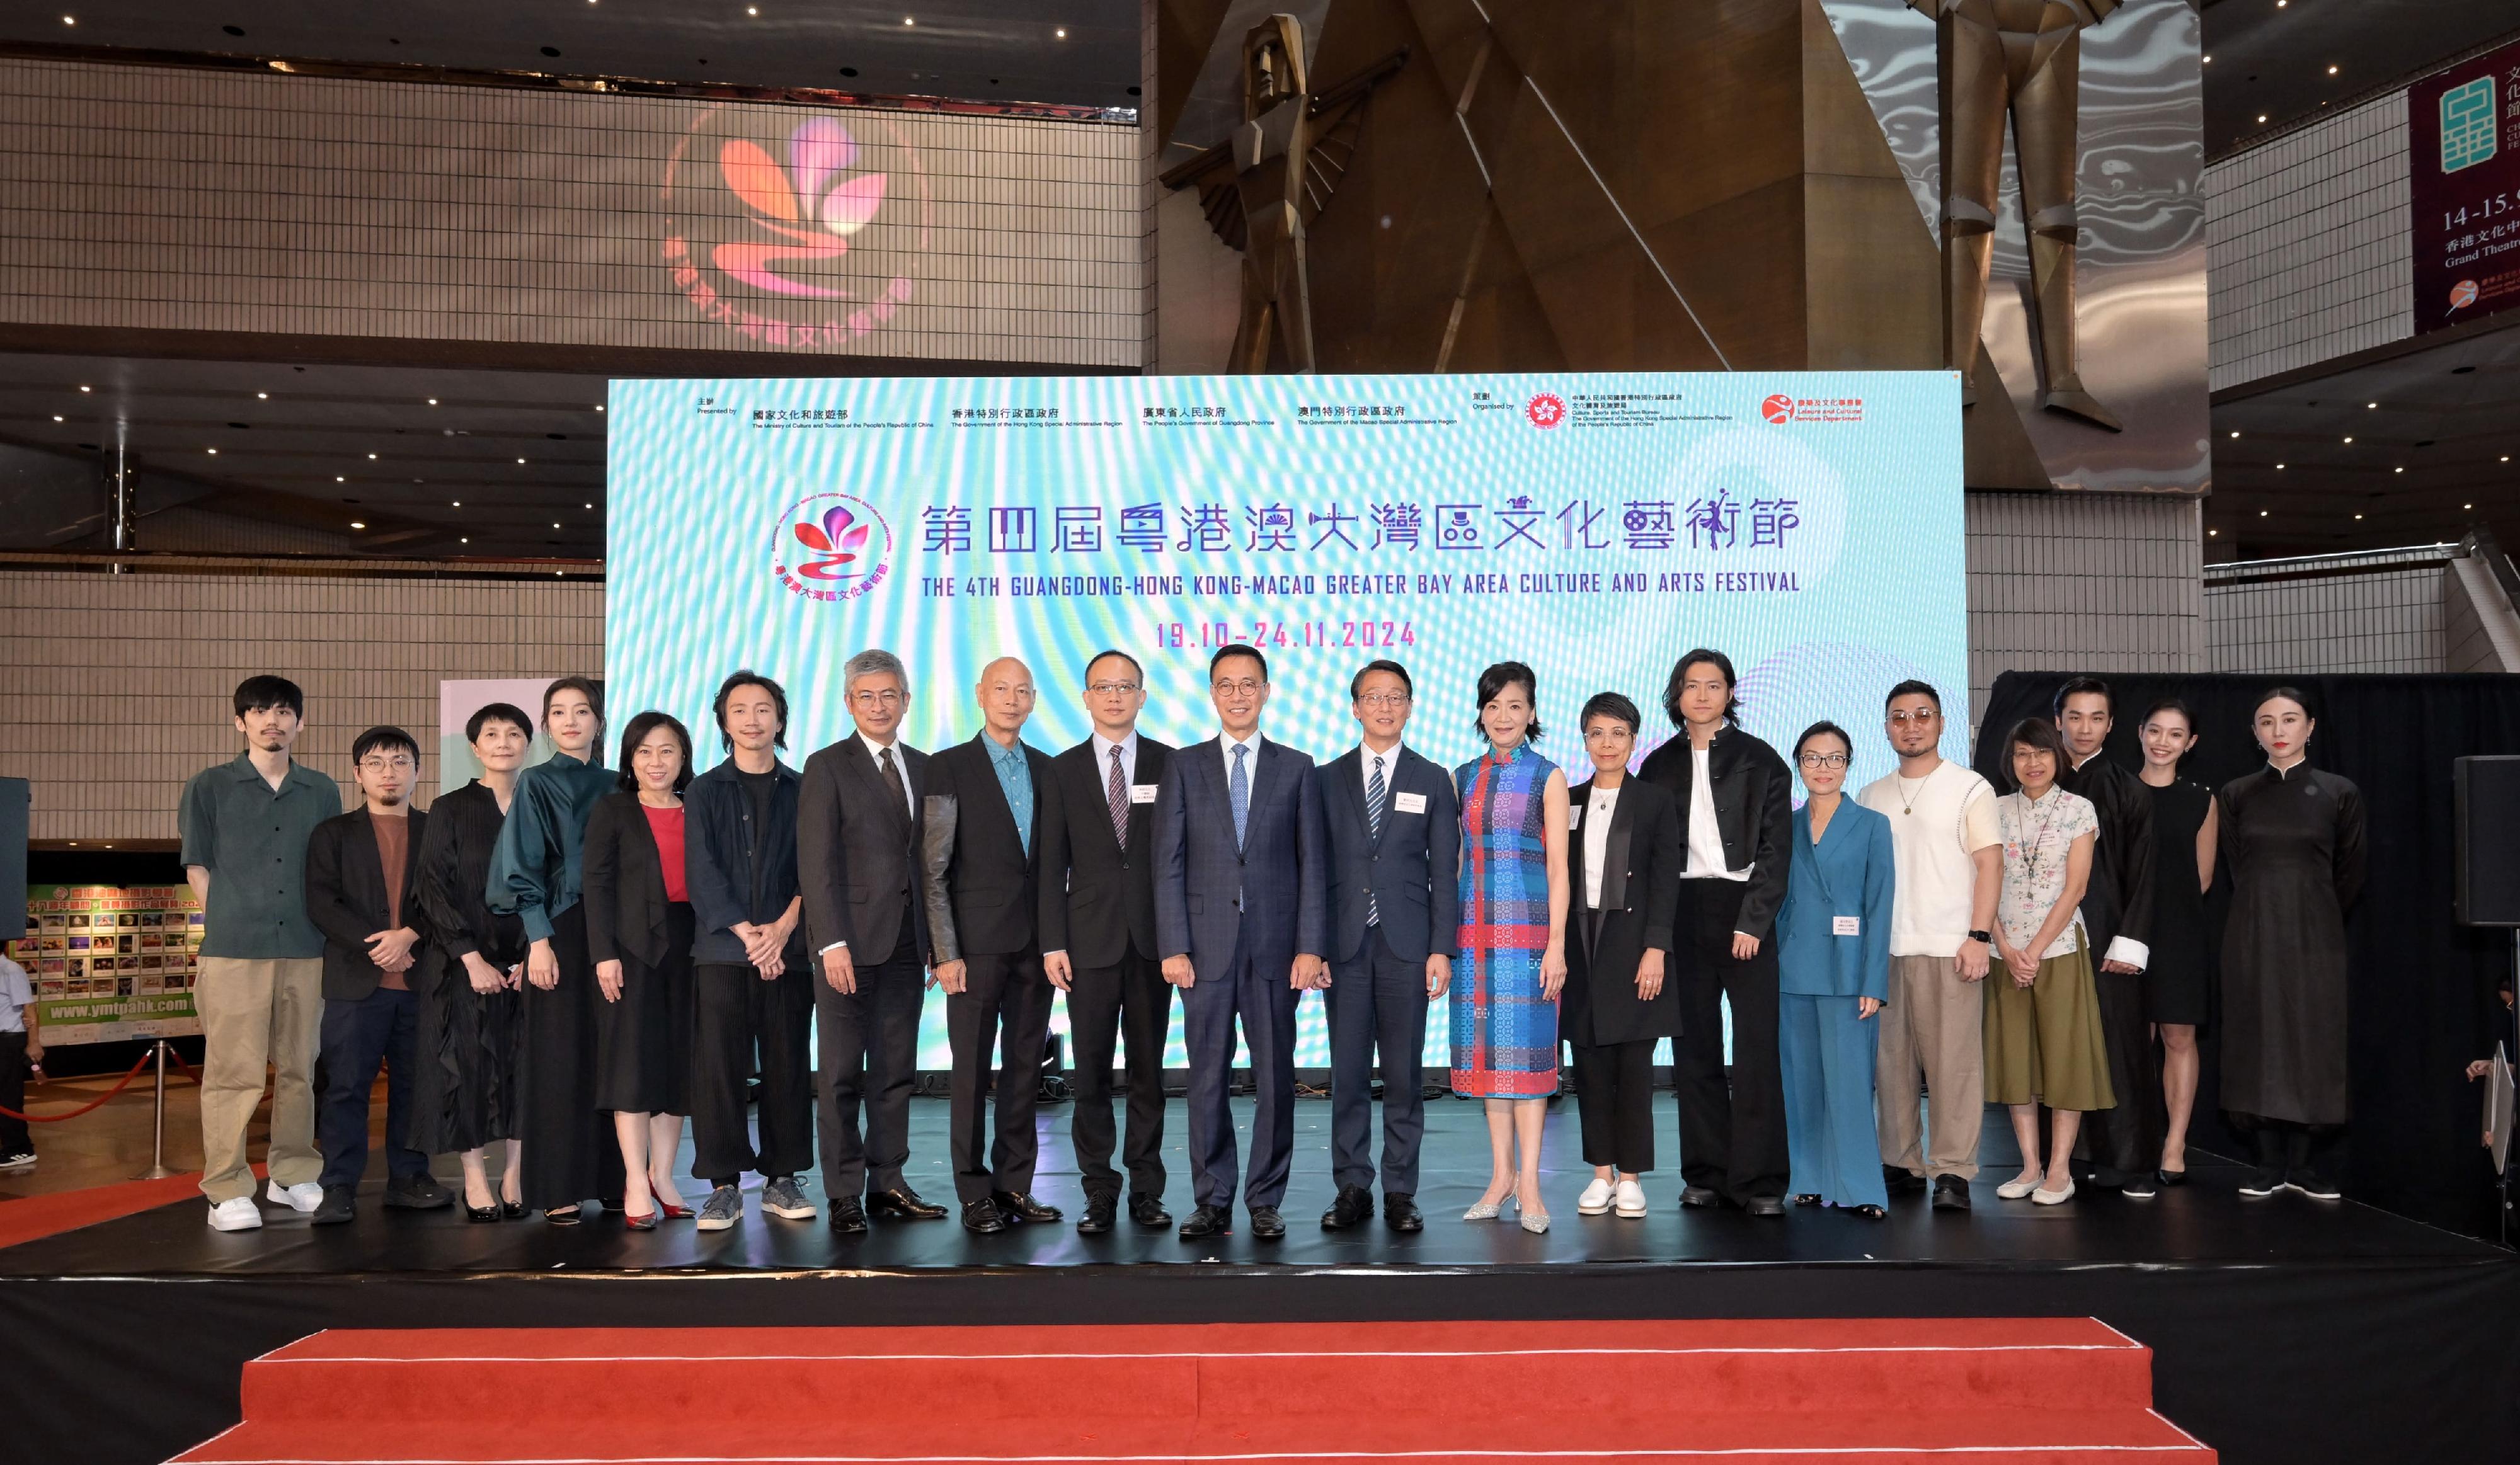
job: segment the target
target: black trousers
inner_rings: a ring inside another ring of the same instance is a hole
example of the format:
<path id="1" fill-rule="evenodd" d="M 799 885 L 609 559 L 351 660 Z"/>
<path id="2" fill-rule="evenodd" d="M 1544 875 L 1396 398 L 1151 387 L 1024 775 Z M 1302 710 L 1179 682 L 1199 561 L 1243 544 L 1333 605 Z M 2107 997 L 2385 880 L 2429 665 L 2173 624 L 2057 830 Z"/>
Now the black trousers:
<path id="1" fill-rule="evenodd" d="M 967 955 L 965 992 L 947 996 L 947 1025 L 952 1057 L 950 1103 L 951 1147 L 958 1196 L 965 1204 L 1001 1192 L 1030 1193 L 1038 1158 L 1037 1104 L 1053 997 L 1038 950 L 1019 953 Z M 994 1092 L 995 1136 L 989 1135 L 989 1107 Z M 992 1059 L 1002 1046 L 1003 1058 L 992 1083 Z"/>
<path id="2" fill-rule="evenodd" d="M 1570 1043 L 1585 1163 L 1595 1166 L 1610 1166 L 1623 1173 L 1642 1174 L 1655 1167 L 1652 1104 L 1652 1055 L 1659 1039 L 1645 1039 L 1601 1045 Z"/>
<path id="3" fill-rule="evenodd" d="M 905 901 L 902 935 L 892 954 L 882 963 L 855 965 L 857 993 L 842 996 L 824 978 L 820 956 L 813 958 L 813 985 L 818 1044 L 820 1158 L 826 1195 L 832 1201 L 857 1200 L 869 1193 L 901 1187 L 909 1150 L 909 1102 L 915 1086 L 919 1025 L 927 980 L 912 936 L 912 914 Z"/>
<path id="4" fill-rule="evenodd" d="M 1175 990 L 1162 979 L 1160 962 L 1129 950 L 1114 966 L 1074 967 L 1066 999 L 1073 1048 L 1071 1137 L 1087 1197 L 1115 1197 L 1121 1180 L 1111 1162 L 1117 1136 L 1111 1094 L 1115 1047 L 1125 1038 L 1127 1123 L 1124 1157 L 1130 1194 L 1161 1198 L 1167 1177 L 1161 1155 L 1164 1122 L 1164 1058 Z"/>
<path id="5" fill-rule="evenodd" d="M 1784 1195 L 1789 1170 L 1779 1043 L 1779 975 L 1773 931 L 1749 960 L 1734 960 L 1730 949 L 1746 884 L 1723 879 L 1681 879 L 1676 940 L 1684 949 L 1677 966 L 1683 1036 L 1674 1042 L 1683 1176 L 1688 1185 L 1707 1187 L 1736 1202 Z M 1732 1063 L 1728 1081 L 1723 1048 L 1723 1002 L 1732 1006 Z"/>
<path id="6" fill-rule="evenodd" d="M 1255 964 L 1244 934 L 1232 956 L 1212 971 L 1200 966 L 1195 983 L 1182 997 L 1190 1074 L 1187 1108 L 1188 1153 L 1197 1205 L 1230 1207 L 1240 1177 L 1247 1207 L 1279 1207 L 1287 1189 L 1293 1147 L 1293 1050 L 1299 996 L 1289 985 L 1290 959 L 1282 954 Z M 1230 1099 L 1238 1022 L 1249 1057 L 1255 1090 L 1251 1149 L 1243 1176 L 1237 1176 L 1238 1145 Z"/>
<path id="7" fill-rule="evenodd" d="M 518 1058 L 519 1093 L 520 1200 L 527 1208 L 546 1210 L 576 1206 L 590 1197 L 616 1204 L 626 1189 L 623 1164 L 610 1116 L 595 1108 L 596 1007 L 602 1003 L 587 939 L 583 903 L 552 917 L 552 947 L 559 965 L 559 985 L 548 992 L 527 983 L 522 991 L 522 1043 Z"/>
<path id="8" fill-rule="evenodd" d="M 698 965 L 694 973 L 696 1022 L 691 1091 L 695 1175 L 714 1185 L 734 1184 L 747 1169 L 771 1178 L 794 1176 L 813 1165 L 813 1092 L 809 1042 L 818 973 L 800 949 L 790 949 L 782 976 L 764 982 L 750 963 Z M 761 1079 L 757 1146 L 746 1119 L 746 1089 L 757 1059 Z"/>
<path id="9" fill-rule="evenodd" d="M 1376 1176 L 1372 1146 L 1372 1077 L 1378 1046 L 1384 1083 L 1381 1176 L 1385 1197 L 1416 1194 L 1423 1128 L 1422 1052 L 1428 1005 L 1424 961 L 1408 961 L 1392 952 L 1377 925 L 1368 930 L 1365 948 L 1356 960 L 1338 963 L 1326 996 L 1332 1073 L 1332 1164 L 1335 1184 L 1371 1188 Z"/>
<path id="10" fill-rule="evenodd" d="M 25 1105 L 25 1087 L 31 1069 L 26 1054 L 27 1035 L 22 1031 L 0 1033 L 0 1106 L 22 1113 Z M 0 1158 L 34 1152 L 25 1121 L 0 1114 Z"/>
<path id="11" fill-rule="evenodd" d="M 2122 1185 L 2132 1178 L 2149 1176 L 2158 1165 L 2166 1137 L 2166 1107 L 2152 1034 L 2144 1011 L 2142 974 L 2100 971 L 2105 946 L 2096 942 L 2092 949 L 2093 978 L 2115 1107 L 2085 1114 L 2078 1147 L 2093 1166 L 2095 1182 L 2104 1186 Z"/>
<path id="12" fill-rule="evenodd" d="M 372 1091 L 381 1065 L 385 1071 L 387 1090 L 385 1148 L 389 1176 L 396 1180 L 426 1175 L 428 1156 L 409 1145 L 418 1034 L 418 994 L 380 986 L 358 1000 L 327 999 L 323 1005 L 319 1043 L 324 1083 L 317 1115 L 318 1143 L 324 1162 L 319 1182 L 326 1187 L 358 1185 L 367 1168 Z"/>

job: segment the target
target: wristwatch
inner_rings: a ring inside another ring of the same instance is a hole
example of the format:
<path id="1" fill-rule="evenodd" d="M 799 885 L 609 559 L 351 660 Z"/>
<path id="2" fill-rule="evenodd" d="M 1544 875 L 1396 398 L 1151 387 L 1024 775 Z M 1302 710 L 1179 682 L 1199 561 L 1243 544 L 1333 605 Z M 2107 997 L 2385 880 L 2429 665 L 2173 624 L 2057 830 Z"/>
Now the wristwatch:
<path id="1" fill-rule="evenodd" d="M 1993 945 L 1991 932 L 1984 930 L 1972 930 L 1967 933 L 1967 939 L 1985 945 Z"/>

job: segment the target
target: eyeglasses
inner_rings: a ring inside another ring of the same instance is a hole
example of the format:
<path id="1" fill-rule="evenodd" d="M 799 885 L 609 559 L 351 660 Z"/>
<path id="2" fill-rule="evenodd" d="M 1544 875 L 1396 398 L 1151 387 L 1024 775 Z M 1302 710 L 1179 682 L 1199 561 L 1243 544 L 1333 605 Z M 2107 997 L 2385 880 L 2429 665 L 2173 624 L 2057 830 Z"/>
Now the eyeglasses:
<path id="1" fill-rule="evenodd" d="M 1912 712 L 1904 711 L 1893 711 L 1888 716 L 1888 721 L 1895 727 L 1902 727 L 1912 724 L 1924 724 L 1939 720 L 1940 714 L 1937 710 L 1924 709 Z"/>
<path id="2" fill-rule="evenodd" d="M 1089 684 L 1087 689 L 1091 694 L 1106 696 L 1130 694 L 1140 690 L 1140 684 L 1128 681 L 1106 681 Z"/>
<path id="3" fill-rule="evenodd" d="M 1409 693 L 1376 692 L 1360 695 L 1356 699 L 1359 706 L 1375 709 L 1396 709 L 1409 705 L 1412 699 Z"/>
<path id="4" fill-rule="evenodd" d="M 1246 678 L 1212 682 L 1212 691 L 1219 694 L 1234 693 L 1247 696 L 1260 692 L 1266 686 L 1264 681 Z"/>
<path id="5" fill-rule="evenodd" d="M 904 701 L 904 694 L 897 689 L 884 689 L 879 691 L 864 690 L 852 693 L 849 699 L 854 705 L 865 708 L 897 707 Z"/>
<path id="6" fill-rule="evenodd" d="M 1841 753 L 1826 754 L 1811 752 L 1804 752 L 1798 756 L 1798 763 L 1805 769 L 1819 769 L 1841 770 L 1850 764 L 1849 754 Z"/>
<path id="7" fill-rule="evenodd" d="M 387 757 L 373 756 L 360 760 L 357 766 L 361 771 L 380 774 L 393 772 L 410 772 L 416 768 L 416 762 L 406 754 Z"/>

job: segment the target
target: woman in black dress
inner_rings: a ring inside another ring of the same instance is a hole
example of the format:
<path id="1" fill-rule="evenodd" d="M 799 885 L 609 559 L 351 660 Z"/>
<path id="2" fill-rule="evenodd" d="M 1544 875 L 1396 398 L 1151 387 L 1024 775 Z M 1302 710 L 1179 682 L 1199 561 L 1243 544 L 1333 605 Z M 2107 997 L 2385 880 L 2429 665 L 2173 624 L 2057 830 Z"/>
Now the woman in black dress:
<path id="1" fill-rule="evenodd" d="M 2191 711 L 2181 700 L 2161 699 L 2145 712 L 2138 729 L 2144 760 L 2139 776 L 2152 797 L 2154 897 L 2149 960 L 2142 974 L 2145 1019 L 2156 1028 L 2162 1046 L 2162 1082 L 2169 1122 L 2156 1178 L 2166 1187 L 2186 1179 L 2184 1146 L 2200 1074 L 2197 1035 L 2208 1014 L 2206 933 L 2203 895 L 2213 882 L 2219 829 L 2210 789 L 2178 776 L 2181 761 L 2197 743 Z"/>
<path id="2" fill-rule="evenodd" d="M 690 735 L 682 723 L 662 712 L 644 711 L 630 721 L 623 737 L 619 790 L 599 801 L 589 819 L 584 853 L 584 889 L 589 946 L 603 1001 L 597 1012 L 596 1108 L 610 1111 L 625 1175 L 625 1224 L 634 1229 L 652 1229 L 658 1220 L 689 1217 L 672 1179 L 689 1100 L 695 1008 L 692 955 L 696 928 L 685 880 L 685 814 L 681 793 L 692 779 Z"/>
<path id="3" fill-rule="evenodd" d="M 484 1222 L 522 1216 L 516 1063 L 526 941 L 520 919 L 493 914 L 483 900 L 492 854 L 532 736 L 530 717 L 513 705 L 492 702 L 468 720 L 467 735 L 482 776 L 433 802 L 420 847 L 419 897 L 435 938 L 428 946 L 421 993 L 413 1146 L 427 1153 L 460 1152 L 468 1219 Z M 487 1146 L 502 1142 L 504 1150 L 499 1188 L 493 1191 L 486 1170 Z"/>
<path id="4" fill-rule="evenodd" d="M 2306 752 L 2315 725 L 2299 692 L 2280 687 L 2263 696 L 2253 714 L 2254 732 L 2269 761 L 2266 768 L 2226 784 L 2219 797 L 2220 844 L 2234 884 L 2224 949 L 2222 1100 L 2236 1128 L 2252 1135 L 2257 1167 L 2240 1193 L 2262 1197 L 2288 1186 L 2317 1199 L 2335 1199 L 2340 1193 L 2334 1163 L 2335 1144 L 2348 1118 L 2346 910 L 2359 894 L 2365 870 L 2364 821 L 2359 791 L 2349 780 L 2308 765 Z"/>

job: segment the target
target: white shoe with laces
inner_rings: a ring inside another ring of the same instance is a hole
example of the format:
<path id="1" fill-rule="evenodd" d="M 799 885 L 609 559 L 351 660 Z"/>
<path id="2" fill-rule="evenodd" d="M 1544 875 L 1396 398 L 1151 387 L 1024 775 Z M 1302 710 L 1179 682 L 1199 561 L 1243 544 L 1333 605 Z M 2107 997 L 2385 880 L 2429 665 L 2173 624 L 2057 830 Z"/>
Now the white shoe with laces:
<path id="1" fill-rule="evenodd" d="M 1611 1181 L 1596 1176 L 1579 1195 L 1577 1207 L 1580 1216 L 1598 1216 L 1608 1213 L 1611 1208 L 1614 1189 Z"/>
<path id="2" fill-rule="evenodd" d="M 261 1228 L 263 1221 L 259 1210 L 248 1195 L 211 1204 L 208 1209 L 207 1222 L 212 1229 L 231 1232 Z"/>
<path id="3" fill-rule="evenodd" d="M 1622 1180 L 1616 1185 L 1614 1193 L 1614 1211 L 1617 1216 L 1624 1219 L 1642 1219 L 1647 1213 L 1647 1199 L 1640 1181 Z"/>
<path id="4" fill-rule="evenodd" d="M 274 1204 L 287 1206 L 302 1214 L 311 1214 L 322 1203 L 324 1195 L 322 1184 L 314 1181 L 301 1182 L 285 1187 L 275 1180 L 270 1180 L 266 1188 L 266 1198 Z"/>

